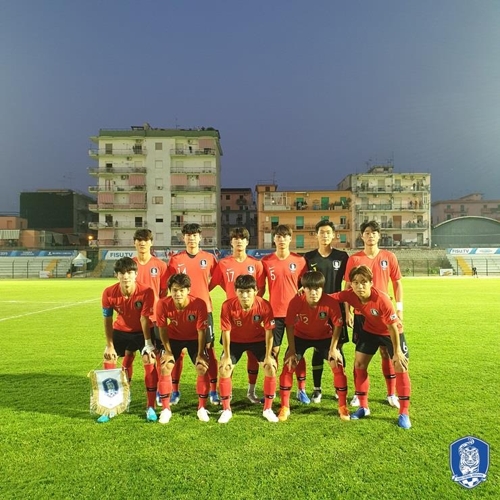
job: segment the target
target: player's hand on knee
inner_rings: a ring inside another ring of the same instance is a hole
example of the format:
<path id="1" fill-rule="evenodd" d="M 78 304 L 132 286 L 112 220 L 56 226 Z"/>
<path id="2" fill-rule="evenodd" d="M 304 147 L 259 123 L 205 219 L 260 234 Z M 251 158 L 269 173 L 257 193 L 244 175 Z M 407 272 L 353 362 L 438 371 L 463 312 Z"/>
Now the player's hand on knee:
<path id="1" fill-rule="evenodd" d="M 146 355 L 151 358 L 155 360 L 155 352 L 156 348 L 153 344 L 151 339 L 147 339 L 149 340 L 145 340 L 145 345 L 142 350 L 141 354 L 144 356 Z"/>
<path id="2" fill-rule="evenodd" d="M 197 356 L 196 361 L 196 370 L 198 375 L 201 376 L 205 375 L 208 369 L 209 365 L 208 358 L 205 356 Z"/>

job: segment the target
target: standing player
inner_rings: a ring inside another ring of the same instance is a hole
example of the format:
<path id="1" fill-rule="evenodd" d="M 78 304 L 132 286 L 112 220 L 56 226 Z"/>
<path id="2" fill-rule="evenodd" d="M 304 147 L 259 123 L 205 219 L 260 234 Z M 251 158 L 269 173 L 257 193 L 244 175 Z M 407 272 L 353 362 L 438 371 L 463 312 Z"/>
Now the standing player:
<path id="1" fill-rule="evenodd" d="M 332 247 L 335 234 L 334 225 L 331 221 L 325 220 L 321 220 L 316 224 L 315 229 L 318 241 L 318 249 L 308 252 L 304 255 L 309 270 L 321 272 L 325 278 L 325 283 L 323 289 L 323 293 L 330 294 L 342 290 L 342 282 L 344 277 L 348 256 L 347 252 L 336 249 Z M 318 350 L 314 350 L 312 358 L 312 369 L 314 385 L 314 390 L 311 399 L 314 403 L 320 403 L 322 395 L 321 383 L 323 371 L 323 356 Z M 343 353 L 342 346 L 349 341 L 347 329 L 345 310 L 342 304 L 341 309 L 343 321 L 341 337 L 339 343 L 339 350 Z"/>
<path id="2" fill-rule="evenodd" d="M 138 267 L 137 282 L 148 286 L 153 290 L 155 298 L 155 304 L 151 318 L 154 326 L 154 337 L 153 342 L 155 346 L 157 358 L 156 373 L 154 369 L 154 365 L 145 365 L 148 391 L 152 391 L 157 392 L 157 385 L 161 367 L 159 361 L 159 355 L 162 349 L 159 335 L 156 325 L 156 305 L 159 299 L 164 296 L 166 292 L 167 272 L 167 264 L 163 261 L 152 254 L 151 250 L 153 242 L 153 233 L 148 229 L 139 229 L 135 231 L 133 239 L 137 254 L 137 256 L 133 258 L 136 262 Z M 124 360 L 124 366 L 126 361 L 129 369 L 130 377 L 132 377 L 133 355 L 131 360 Z"/>
<path id="3" fill-rule="evenodd" d="M 290 226 L 282 224 L 277 226 L 274 230 L 274 240 L 276 251 L 263 257 L 261 261 L 263 265 L 267 280 L 269 292 L 269 298 L 273 311 L 275 321 L 273 354 L 277 359 L 285 330 L 285 319 L 288 305 L 291 299 L 297 294 L 301 277 L 307 270 L 307 263 L 303 257 L 295 253 L 290 252 L 290 246 L 293 232 Z M 297 399 L 304 404 L 309 404 L 310 400 L 305 391 L 306 367 L 304 358 L 296 368 L 296 374 L 298 385 Z"/>
<path id="4" fill-rule="evenodd" d="M 155 359 L 154 348 L 152 341 L 152 325 L 150 318 L 153 313 L 154 301 L 154 293 L 152 289 L 136 282 L 137 274 L 137 265 L 135 261 L 127 256 L 116 261 L 114 268 L 119 283 L 106 288 L 102 295 L 102 307 L 106 340 L 106 345 L 104 353 L 104 369 L 116 369 L 117 357 L 133 356 L 137 350 L 142 353 L 142 357 L 145 368 L 153 364 Z M 149 385 L 148 370 L 145 369 L 145 382 L 147 390 L 147 405 L 146 420 L 151 421 L 157 421 L 157 416 L 154 410 L 156 390 L 150 391 Z M 108 416 L 102 415 L 97 422 L 105 422 L 109 420 Z M 118 313 L 117 319 L 113 322 L 113 311 Z M 128 368 L 123 366 L 129 377 Z"/>
<path id="5" fill-rule="evenodd" d="M 402 325 L 389 296 L 373 286 L 373 274 L 369 267 L 363 265 L 351 269 L 348 277 L 352 288 L 332 295 L 340 300 L 346 302 L 355 308 L 364 317 L 365 321 L 358 331 L 355 356 L 355 385 L 360 404 L 359 408 L 351 415 L 351 419 L 359 419 L 370 415 L 368 403 L 368 395 L 370 382 L 367 369 L 372 358 L 380 346 L 385 347 L 392 359 L 395 372 L 397 392 L 399 397 L 400 411 L 398 422 L 398 426 L 408 430 L 411 426 L 409 411 L 411 384 L 408 372 L 408 362 L 409 352 L 402 329 Z M 334 334 L 334 347 L 337 343 L 338 334 Z"/>
<path id="6" fill-rule="evenodd" d="M 198 394 L 198 419 L 204 422 L 209 422 L 209 417 L 206 405 L 209 391 L 208 358 L 206 351 L 207 307 L 204 301 L 189 294 L 191 286 L 191 281 L 188 275 L 180 273 L 169 276 L 168 287 L 171 296 L 160 299 L 157 306 L 157 315 L 159 331 L 164 348 L 161 358 L 161 373 L 159 383 L 160 398 L 162 406 L 159 422 L 164 425 L 169 422 L 171 417 L 170 400 L 172 389 L 172 380 L 171 373 L 175 363 L 185 347 L 197 371 L 196 389 Z"/>
<path id="7" fill-rule="evenodd" d="M 218 285 L 226 292 L 226 298 L 228 299 L 236 297 L 235 281 L 238 276 L 246 274 L 254 276 L 257 284 L 257 296 L 263 297 L 265 290 L 265 275 L 261 261 L 252 257 L 247 255 L 246 250 L 249 243 L 250 234 L 246 228 L 242 227 L 232 228 L 230 234 L 232 250 L 232 255 L 224 258 L 219 261 L 211 279 L 209 289 L 211 290 Z M 259 363 L 251 350 L 247 351 L 247 370 L 249 383 L 247 393 L 247 398 L 253 403 L 261 403 L 255 392 L 255 387 L 258 375 L 259 367 Z"/>
<path id="8" fill-rule="evenodd" d="M 221 309 L 221 323 L 223 351 L 220 361 L 220 370 L 219 389 L 223 410 L 219 418 L 218 423 L 227 423 L 232 417 L 230 402 L 232 391 L 232 375 L 234 368 L 244 352 L 251 351 L 263 366 L 265 374 L 264 385 L 264 402 L 263 417 L 270 422 L 279 422 L 272 410 L 272 405 L 276 388 L 276 373 L 277 365 L 272 353 L 274 320 L 271 305 L 264 299 L 257 296 L 257 286 L 255 278 L 250 275 L 240 275 L 235 281 L 236 297 L 225 301 Z"/>
<path id="9" fill-rule="evenodd" d="M 280 380 L 281 409 L 278 417 L 281 422 L 287 420 L 290 414 L 290 407 L 289 400 L 293 376 L 293 372 L 308 348 L 312 347 L 321 353 L 322 358 L 329 361 L 333 375 L 333 384 L 339 400 L 338 414 L 342 420 L 350 420 L 346 402 L 347 394 L 347 379 L 345 374 L 341 353 L 337 356 L 336 352 L 337 342 L 333 345 L 332 338 L 333 332 L 339 338 L 343 322 L 340 305 L 337 300 L 323 293 L 325 279 L 320 271 L 309 271 L 303 275 L 301 282 L 304 290 L 303 294 L 295 296 L 289 303 L 286 318 L 286 328 L 288 344 Z"/>
<path id="10" fill-rule="evenodd" d="M 399 319 L 403 321 L 403 297 L 402 276 L 397 259 L 394 253 L 379 248 L 378 244 L 380 239 L 380 224 L 375 221 L 369 221 L 361 224 L 360 229 L 362 239 L 364 243 L 364 249 L 350 256 L 347 263 L 345 277 L 347 284 L 346 288 L 350 287 L 349 273 L 352 269 L 361 265 L 367 266 L 373 272 L 373 284 L 379 290 L 389 295 L 389 282 L 392 282 L 393 289 L 396 302 L 396 309 Z M 382 371 L 386 380 L 387 392 L 387 402 L 394 407 L 399 408 L 399 402 L 395 394 L 396 384 L 396 375 L 391 359 L 385 346 L 381 345 L 380 350 L 382 365 Z M 349 313 L 348 324 L 353 327 L 353 340 L 356 344 L 358 332 L 363 328 L 364 317 L 355 310 L 354 323 Z M 359 401 L 356 394 L 351 402 L 351 406 L 359 406 Z"/>
<path id="11" fill-rule="evenodd" d="M 168 276 L 180 273 L 188 274 L 191 280 L 191 294 L 205 301 L 208 313 L 207 334 L 207 350 L 209 357 L 210 392 L 209 397 L 212 404 L 220 404 L 217 392 L 217 375 L 218 367 L 213 346 L 214 337 L 213 328 L 212 303 L 209 291 L 209 282 L 217 264 L 215 255 L 200 249 L 201 233 L 201 226 L 196 223 L 184 224 L 182 231 L 186 250 L 173 255 L 169 262 L 167 270 Z M 183 355 L 180 355 L 172 372 L 172 379 L 173 389 L 171 397 L 171 404 L 177 404 L 180 399 L 179 382 L 182 371 L 183 361 Z"/>

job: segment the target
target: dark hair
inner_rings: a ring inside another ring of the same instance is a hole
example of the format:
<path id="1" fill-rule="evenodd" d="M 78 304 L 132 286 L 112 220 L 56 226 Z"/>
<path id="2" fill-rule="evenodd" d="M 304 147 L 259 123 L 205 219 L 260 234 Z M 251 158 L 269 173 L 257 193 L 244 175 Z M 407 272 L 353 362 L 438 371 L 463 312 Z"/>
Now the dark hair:
<path id="1" fill-rule="evenodd" d="M 369 221 L 363 222 L 360 226 L 360 231 L 362 235 L 367 228 L 371 228 L 373 232 L 379 232 L 380 234 L 381 227 L 380 229 L 380 225 L 377 221 L 371 220 L 373 221 Z"/>
<path id="2" fill-rule="evenodd" d="M 370 268 L 364 265 L 360 265 L 351 269 L 349 273 L 349 280 L 352 284 L 352 282 L 355 276 L 359 275 L 371 282 L 373 282 L 373 274 Z"/>
<path id="3" fill-rule="evenodd" d="M 176 273 L 178 274 L 174 274 L 169 277 L 167 285 L 169 290 L 171 289 L 174 284 L 179 286 L 182 288 L 191 288 L 191 281 L 188 275 L 184 273 Z"/>
<path id="4" fill-rule="evenodd" d="M 326 226 L 330 227 L 334 232 L 335 230 L 335 228 L 333 222 L 324 219 L 324 220 L 319 221 L 315 226 L 315 229 L 316 233 L 318 232 L 321 227 L 325 227 Z"/>
<path id="5" fill-rule="evenodd" d="M 135 271 L 136 273 L 138 268 L 136 261 L 129 257 L 122 257 L 115 262 L 114 267 L 114 271 L 116 274 L 121 273 L 125 273 L 131 271 Z"/>
<path id="6" fill-rule="evenodd" d="M 183 235 L 190 234 L 201 234 L 202 230 L 200 224 L 196 223 L 189 223 L 184 225 L 182 229 L 182 233 Z"/>
<path id="7" fill-rule="evenodd" d="M 291 226 L 287 224 L 280 224 L 274 228 L 274 236 L 278 235 L 283 236 L 292 236 L 293 231 L 292 230 Z"/>
<path id="8" fill-rule="evenodd" d="M 301 281 L 302 287 L 315 289 L 320 288 L 324 288 L 325 282 L 325 277 L 321 272 L 317 271 L 308 271 L 302 276 Z"/>
<path id="9" fill-rule="evenodd" d="M 234 288 L 235 286 L 235 290 L 241 289 L 242 290 L 257 289 L 257 286 L 256 281 L 254 276 L 250 275 L 246 274 L 248 275 L 240 275 L 236 278 Z"/>
<path id="10" fill-rule="evenodd" d="M 147 229 L 137 229 L 134 234 L 133 239 L 134 240 L 145 241 L 149 240 L 153 241 L 153 234 L 151 230 Z"/>
<path id="11" fill-rule="evenodd" d="M 237 227 L 230 230 L 230 239 L 234 238 L 247 239 L 248 242 L 250 238 L 249 230 L 244 227 Z"/>

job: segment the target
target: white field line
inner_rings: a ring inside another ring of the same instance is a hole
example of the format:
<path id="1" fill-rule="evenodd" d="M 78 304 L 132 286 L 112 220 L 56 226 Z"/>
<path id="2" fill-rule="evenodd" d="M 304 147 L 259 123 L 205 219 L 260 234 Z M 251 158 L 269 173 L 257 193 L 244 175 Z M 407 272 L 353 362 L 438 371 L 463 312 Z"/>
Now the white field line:
<path id="1" fill-rule="evenodd" d="M 90 300 L 70 303 L 58 306 L 40 310 L 26 313 L 24 314 L 2 318 L 0 318 L 0 322 L 9 320 L 13 319 L 17 319 L 32 315 L 39 314 L 60 309 L 77 306 L 97 301 L 101 299 L 92 299 Z M 11 302 L 16 302 L 15 300 Z"/>

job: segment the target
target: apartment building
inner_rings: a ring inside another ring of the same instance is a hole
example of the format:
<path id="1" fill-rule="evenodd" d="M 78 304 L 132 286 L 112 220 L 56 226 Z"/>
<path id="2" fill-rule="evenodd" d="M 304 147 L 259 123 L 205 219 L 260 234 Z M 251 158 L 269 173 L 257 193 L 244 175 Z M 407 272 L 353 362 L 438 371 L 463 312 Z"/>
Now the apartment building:
<path id="1" fill-rule="evenodd" d="M 432 224 L 436 225 L 451 219 L 470 216 L 485 217 L 500 221 L 500 200 L 484 200 L 482 193 L 472 193 L 456 199 L 437 201 L 432 203 Z"/>
<path id="2" fill-rule="evenodd" d="M 351 191 L 353 199 L 352 209 L 353 233 L 352 237 L 356 247 L 364 245 L 359 236 L 359 228 L 362 221 L 375 220 L 379 222 L 383 230 L 381 235 L 380 246 L 389 247 L 431 247 L 431 185 L 431 177 L 429 173 L 396 173 L 391 162 L 387 164 L 371 166 L 366 173 L 348 175 L 338 184 L 337 188 Z"/>
<path id="3" fill-rule="evenodd" d="M 254 195 L 251 188 L 221 188 L 221 208 L 222 212 L 221 225 L 221 248 L 230 248 L 230 239 L 229 235 L 232 228 L 237 227 L 244 227 L 250 232 L 250 239 L 249 248 L 256 248 L 257 244 L 257 216 Z"/>
<path id="4" fill-rule="evenodd" d="M 97 203 L 89 207 L 99 214 L 99 220 L 95 227 L 98 231 L 97 242 L 100 247 L 131 246 L 133 234 L 137 228 L 150 228 L 155 236 L 155 247 L 183 246 L 181 230 L 185 223 L 200 223 L 203 227 L 202 246 L 215 247 L 220 244 L 220 159 L 222 152 L 218 130 L 211 128 L 189 129 L 174 129 L 154 128 L 147 124 L 126 129 L 101 129 L 98 135 L 90 138 L 95 145 L 89 151 L 90 157 L 97 161 L 98 165 L 89 169 L 89 175 L 96 177 L 96 185 L 90 186 L 89 191 L 97 195 Z"/>
<path id="5" fill-rule="evenodd" d="M 350 248 L 353 243 L 351 214 L 352 194 L 349 190 L 330 191 L 322 190 L 292 191 L 278 191 L 277 184 L 260 184 L 256 186 L 257 202 L 258 248 L 273 248 L 273 228 L 280 224 L 289 224 L 293 230 L 291 249 L 298 252 L 305 252 L 317 247 L 317 239 L 315 231 L 315 226 L 318 221 L 325 219 L 334 223 L 336 232 L 336 248 Z"/>

